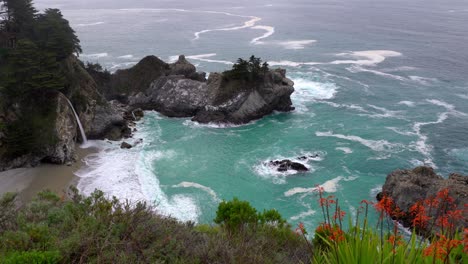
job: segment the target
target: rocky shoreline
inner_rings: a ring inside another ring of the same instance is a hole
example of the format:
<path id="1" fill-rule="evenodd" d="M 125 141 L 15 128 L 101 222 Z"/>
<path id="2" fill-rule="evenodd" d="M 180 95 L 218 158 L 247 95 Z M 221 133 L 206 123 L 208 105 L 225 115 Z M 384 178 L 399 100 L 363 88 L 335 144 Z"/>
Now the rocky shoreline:
<path id="1" fill-rule="evenodd" d="M 428 233 L 437 233 L 439 230 L 430 225 L 423 227 L 414 225 L 415 215 L 410 208 L 417 203 L 439 198 L 442 199 L 440 194 L 447 190 L 447 197 L 450 197 L 451 205 L 442 210 L 430 210 L 427 205 L 423 204 L 426 208 L 425 215 L 435 220 L 439 215 L 449 211 L 456 211 L 460 210 L 462 218 L 454 223 L 457 228 L 468 228 L 468 176 L 452 173 L 446 178 L 436 174 L 432 168 L 422 166 L 409 170 L 398 170 L 394 171 L 387 176 L 385 183 L 382 188 L 382 192 L 377 195 L 376 199 L 379 201 L 385 196 L 391 198 L 395 206 L 400 209 L 403 214 L 393 216 L 393 218 L 408 228 L 416 228 L 416 231 L 423 235 L 431 235 Z"/>
<path id="2" fill-rule="evenodd" d="M 78 132 L 78 123 L 69 104 L 71 104 L 78 115 L 85 134 L 90 139 L 101 139 L 118 140 L 131 137 L 135 122 L 142 118 L 144 110 L 154 110 L 169 117 L 191 117 L 193 121 L 202 123 L 231 124 L 244 124 L 272 113 L 274 111 L 294 111 L 290 97 L 294 91 L 293 82 L 286 77 L 286 71 L 281 69 L 269 70 L 261 75 L 260 79 L 250 82 L 229 79 L 221 73 L 212 73 L 207 80 L 205 72 L 197 72 L 195 65 L 188 62 L 182 54 L 175 63 L 168 64 L 154 56 L 147 56 L 130 69 L 119 70 L 113 74 L 85 65 L 74 56 L 70 56 L 63 64 L 63 68 L 67 75 L 67 88 L 60 92 L 50 92 L 45 103 L 34 106 L 0 109 L 0 123 L 9 124 L 18 121 L 19 117 L 30 111 L 37 111 L 45 105 L 55 105 L 53 117 L 47 125 L 47 137 L 51 140 L 38 143 L 34 150 L 20 155 L 10 155 L 8 134 L 0 128 L 0 147 L 5 147 L 4 152 L 0 151 L 0 171 L 21 167 L 32 167 L 42 163 L 65 164 L 76 161 L 76 142 L 84 141 Z M 44 114 L 37 117 L 45 120 L 49 117 Z"/>

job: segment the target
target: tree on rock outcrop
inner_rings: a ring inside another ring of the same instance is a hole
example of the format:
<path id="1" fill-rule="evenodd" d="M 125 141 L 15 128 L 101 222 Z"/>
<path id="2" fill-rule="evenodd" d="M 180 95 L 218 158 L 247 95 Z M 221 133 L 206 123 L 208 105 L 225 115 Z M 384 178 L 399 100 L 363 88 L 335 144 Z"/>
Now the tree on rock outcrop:
<path id="1" fill-rule="evenodd" d="M 262 63 L 262 60 L 252 55 L 249 60 L 245 60 L 240 57 L 234 65 L 233 65 L 232 69 L 227 71 L 223 72 L 223 76 L 228 79 L 241 80 L 250 82 L 254 82 L 260 80 L 269 70 L 268 66 L 269 66 L 267 62 Z"/>

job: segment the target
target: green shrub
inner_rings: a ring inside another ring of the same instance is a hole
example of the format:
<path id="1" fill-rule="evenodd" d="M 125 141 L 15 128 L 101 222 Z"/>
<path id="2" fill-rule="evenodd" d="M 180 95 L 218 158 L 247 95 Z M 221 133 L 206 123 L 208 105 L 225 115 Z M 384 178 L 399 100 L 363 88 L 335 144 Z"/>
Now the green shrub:
<path id="1" fill-rule="evenodd" d="M 216 217 L 214 220 L 215 223 L 220 224 L 224 226 L 228 229 L 232 231 L 238 230 L 242 228 L 247 225 L 254 225 L 258 222 L 258 217 L 256 209 L 251 206 L 249 202 L 245 201 L 241 201 L 235 198 L 231 201 L 224 201 L 219 204 L 218 209 L 216 213 Z"/>
<path id="2" fill-rule="evenodd" d="M 59 263 L 61 257 L 59 252 L 55 251 L 15 251 L 5 256 L 3 260 L 0 260 L 0 264 L 21 264 L 25 263 L 32 264 L 52 264 Z"/>

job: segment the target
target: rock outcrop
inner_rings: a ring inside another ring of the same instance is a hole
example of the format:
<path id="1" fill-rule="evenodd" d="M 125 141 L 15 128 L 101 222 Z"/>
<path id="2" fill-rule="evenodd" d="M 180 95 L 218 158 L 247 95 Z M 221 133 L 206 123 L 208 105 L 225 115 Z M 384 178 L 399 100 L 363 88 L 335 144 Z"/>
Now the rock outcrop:
<path id="1" fill-rule="evenodd" d="M 267 164 L 270 166 L 271 166 L 275 167 L 278 172 L 284 172 L 294 170 L 292 171 L 302 172 L 306 172 L 310 170 L 303 164 L 298 162 L 295 162 L 287 159 L 283 160 L 277 160 L 271 161 Z"/>
<path id="2" fill-rule="evenodd" d="M 410 207 L 417 202 L 430 198 L 436 197 L 439 192 L 447 188 L 450 196 L 454 199 L 454 203 L 458 209 L 463 210 L 463 221 L 457 223 L 459 227 L 468 227 L 468 212 L 465 207 L 468 203 L 468 176 L 453 173 L 446 179 L 436 174 L 432 168 L 428 167 L 418 167 L 412 170 L 397 170 L 389 174 L 386 179 L 385 183 L 382 188 L 382 192 L 378 194 L 377 199 L 381 199 L 385 195 L 393 199 L 394 203 L 406 214 L 399 219 L 404 225 L 408 227 L 412 225 L 413 217 L 409 213 Z M 437 214 L 436 209 L 431 212 L 426 212 L 433 217 Z"/>
<path id="3" fill-rule="evenodd" d="M 292 81 L 286 77 L 286 71 L 281 69 L 272 70 L 265 73 L 260 81 L 250 82 L 228 79 L 220 73 L 212 73 L 205 83 L 203 73 L 196 73 L 195 67 L 188 62 L 181 56 L 177 62 L 169 66 L 170 70 L 166 76 L 162 76 L 155 80 L 145 92 L 139 92 L 129 98 L 128 102 L 131 108 L 141 108 L 147 110 L 155 110 L 169 117 L 193 117 L 192 120 L 202 123 L 221 123 L 244 124 L 272 113 L 274 111 L 289 111 L 294 110 L 290 97 L 294 90 Z"/>
<path id="4" fill-rule="evenodd" d="M 68 77 L 69 86 L 64 93 L 70 100 L 74 106 L 79 116 L 87 136 L 91 139 L 106 139 L 117 140 L 128 135 L 128 127 L 123 117 L 121 109 L 104 98 L 98 90 L 98 87 L 92 76 L 86 71 L 81 63 L 73 56 L 66 60 L 64 67 Z"/>

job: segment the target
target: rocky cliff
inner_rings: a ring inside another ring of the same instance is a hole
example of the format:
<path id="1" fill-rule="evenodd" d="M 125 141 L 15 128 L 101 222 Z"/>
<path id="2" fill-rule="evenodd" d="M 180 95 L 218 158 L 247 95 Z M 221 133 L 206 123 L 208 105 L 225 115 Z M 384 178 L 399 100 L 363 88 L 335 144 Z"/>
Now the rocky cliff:
<path id="1" fill-rule="evenodd" d="M 281 69 L 271 70 L 264 74 L 261 79 L 254 82 L 228 79 L 220 73 L 211 73 L 208 80 L 204 81 L 204 73 L 197 73 L 195 68 L 182 55 L 176 63 L 169 65 L 169 70 L 166 74 L 153 81 L 147 90 L 129 97 L 128 104 L 133 108 L 141 108 L 147 110 L 155 110 L 170 117 L 191 117 L 195 121 L 202 123 L 224 123 L 243 124 L 270 114 L 274 111 L 289 111 L 294 110 L 290 97 L 294 90 L 292 81 L 286 77 L 286 71 Z"/>
<path id="2" fill-rule="evenodd" d="M 76 57 L 71 56 L 62 63 L 62 69 L 65 74 L 66 86 L 60 91 L 38 91 L 32 94 L 26 95 L 19 101 L 0 101 L 0 171 L 13 168 L 27 166 L 34 166 L 42 162 L 61 164 L 74 161 L 75 155 L 76 142 L 81 140 L 76 119 L 68 102 L 70 100 L 76 111 L 88 137 L 92 139 L 100 139 L 107 138 L 115 140 L 130 135 L 130 130 L 123 116 L 123 110 L 108 102 L 99 92 L 93 78 L 87 73 L 82 64 Z"/>
<path id="3" fill-rule="evenodd" d="M 436 174 L 432 168 L 428 167 L 418 167 L 411 170 L 396 170 L 388 175 L 380 193 L 377 198 L 381 199 L 383 195 L 391 197 L 394 203 L 406 214 L 398 219 L 407 227 L 411 227 L 414 217 L 409 213 L 411 206 L 417 202 L 436 197 L 438 193 L 445 189 L 448 189 L 450 197 L 454 198 L 454 206 L 463 212 L 463 220 L 456 224 L 460 227 L 468 227 L 468 211 L 465 209 L 468 204 L 468 176 L 464 176 L 459 174 L 454 173 L 445 178 Z M 435 218 L 441 213 L 438 209 L 425 212 L 431 217 Z M 454 208 L 445 208 L 451 210 Z"/>
<path id="4" fill-rule="evenodd" d="M 70 107 L 67 99 L 63 94 L 56 92 L 50 92 L 43 98 L 36 98 L 37 103 L 31 102 L 27 105 L 18 105 L 2 113 L 2 120 L 6 126 L 0 142 L 2 146 L 2 151 L 0 154 L 0 171 L 23 166 L 34 166 L 41 162 L 45 162 L 57 164 L 63 164 L 75 160 L 75 142 L 77 138 L 77 125 L 73 112 Z M 42 105 L 47 105 L 47 107 L 41 106 Z"/>

